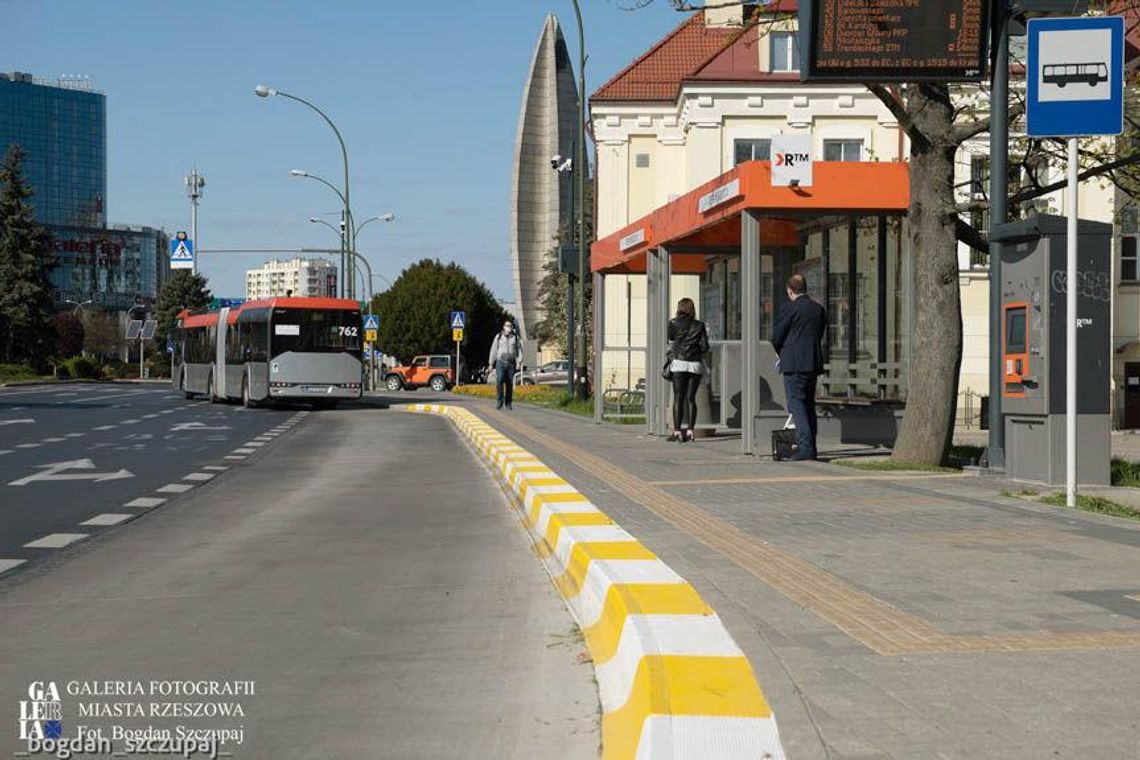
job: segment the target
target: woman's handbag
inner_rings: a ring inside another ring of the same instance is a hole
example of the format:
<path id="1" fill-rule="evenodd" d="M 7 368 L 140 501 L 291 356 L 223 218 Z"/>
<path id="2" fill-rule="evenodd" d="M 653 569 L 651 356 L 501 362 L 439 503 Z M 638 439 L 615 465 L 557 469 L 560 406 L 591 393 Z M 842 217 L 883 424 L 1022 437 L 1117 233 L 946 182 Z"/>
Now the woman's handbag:
<path id="1" fill-rule="evenodd" d="M 673 373 L 671 369 L 672 359 L 672 351 L 669 351 L 661 372 L 662 377 L 668 382 L 672 382 L 673 378 Z"/>

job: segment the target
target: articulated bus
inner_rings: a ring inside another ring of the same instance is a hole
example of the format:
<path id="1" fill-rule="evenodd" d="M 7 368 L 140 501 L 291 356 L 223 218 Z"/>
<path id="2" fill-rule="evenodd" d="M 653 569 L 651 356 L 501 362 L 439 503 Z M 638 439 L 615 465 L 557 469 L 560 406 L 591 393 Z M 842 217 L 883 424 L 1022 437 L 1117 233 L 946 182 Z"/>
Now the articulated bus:
<path id="1" fill-rule="evenodd" d="M 178 327 L 172 336 L 175 347 L 172 383 L 190 399 L 199 393 L 215 401 L 239 398 L 247 408 L 265 403 L 303 401 L 324 408 L 334 408 L 340 400 L 361 398 L 363 374 L 362 353 L 363 328 L 360 309 L 357 301 L 329 298 L 289 298 L 248 301 L 239 307 L 200 312 L 184 311 L 178 315 Z"/>

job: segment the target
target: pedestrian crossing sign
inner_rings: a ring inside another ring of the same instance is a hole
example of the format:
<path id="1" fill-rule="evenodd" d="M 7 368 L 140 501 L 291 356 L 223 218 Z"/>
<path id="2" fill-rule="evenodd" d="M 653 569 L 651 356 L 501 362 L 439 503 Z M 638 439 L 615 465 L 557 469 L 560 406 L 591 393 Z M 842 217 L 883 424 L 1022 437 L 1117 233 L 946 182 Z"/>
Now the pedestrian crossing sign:
<path id="1" fill-rule="evenodd" d="M 179 231 L 175 239 L 170 240 L 170 265 L 171 269 L 194 269 L 194 256 L 193 241 L 188 238 L 185 232 Z"/>
<path id="2" fill-rule="evenodd" d="M 364 329 L 367 330 L 375 331 L 379 329 L 379 322 L 378 315 L 372 314 L 366 314 L 364 317 Z"/>
<path id="3" fill-rule="evenodd" d="M 463 329 L 465 326 L 465 311 L 452 311 L 450 317 L 450 325 L 452 329 Z"/>

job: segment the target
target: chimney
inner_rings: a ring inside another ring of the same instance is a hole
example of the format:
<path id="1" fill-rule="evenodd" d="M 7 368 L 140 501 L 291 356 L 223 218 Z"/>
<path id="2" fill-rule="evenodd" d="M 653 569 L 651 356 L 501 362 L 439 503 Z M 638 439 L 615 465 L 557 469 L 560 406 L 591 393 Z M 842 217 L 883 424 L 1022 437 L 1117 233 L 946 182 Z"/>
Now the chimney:
<path id="1" fill-rule="evenodd" d="M 741 27 L 744 23 L 744 4 L 739 0 L 709 0 L 704 7 L 704 18 L 706 27 L 710 28 L 725 27 Z"/>

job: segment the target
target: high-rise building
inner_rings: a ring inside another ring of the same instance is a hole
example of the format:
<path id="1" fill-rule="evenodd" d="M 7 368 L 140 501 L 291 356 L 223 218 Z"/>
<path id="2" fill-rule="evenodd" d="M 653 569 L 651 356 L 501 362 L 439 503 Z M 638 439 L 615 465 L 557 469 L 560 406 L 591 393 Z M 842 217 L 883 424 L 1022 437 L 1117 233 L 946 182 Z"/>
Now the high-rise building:
<path id="1" fill-rule="evenodd" d="M 12 143 L 24 148 L 24 175 L 34 194 L 30 202 L 37 220 L 47 228 L 56 265 L 49 275 L 57 304 L 82 303 L 109 310 L 124 311 L 134 306 L 152 304 L 169 273 L 168 235 L 163 230 L 141 225 L 106 224 L 107 196 L 106 99 L 86 77 L 61 77 L 50 80 L 23 72 L 0 73 L 0 152 L 5 152 Z"/>
<path id="2" fill-rule="evenodd" d="M 309 259 L 298 257 L 287 260 L 276 259 L 267 262 L 258 269 L 247 270 L 245 295 L 247 300 L 275 297 L 337 297 L 337 267 L 330 261 L 321 258 Z"/>
<path id="3" fill-rule="evenodd" d="M 523 360 L 532 366 L 535 362 L 535 328 L 542 315 L 538 296 L 548 252 L 559 245 L 560 222 L 570 206 L 573 189 L 572 172 L 558 172 L 551 164 L 555 155 L 568 158 L 574 155 L 577 120 L 577 89 L 566 45 L 557 18 L 551 14 L 546 20 L 537 43 L 525 85 L 515 146 L 511 191 L 511 249 L 513 282 L 526 355 Z"/>
<path id="4" fill-rule="evenodd" d="M 95 90 L 88 78 L 62 77 L 51 81 L 25 72 L 0 73 L 0 150 L 6 151 L 11 143 L 18 143 L 25 151 L 24 169 L 26 177 L 35 194 L 31 200 L 38 222 L 47 225 L 101 227 L 105 224 L 107 183 L 106 158 L 106 96 Z"/>

